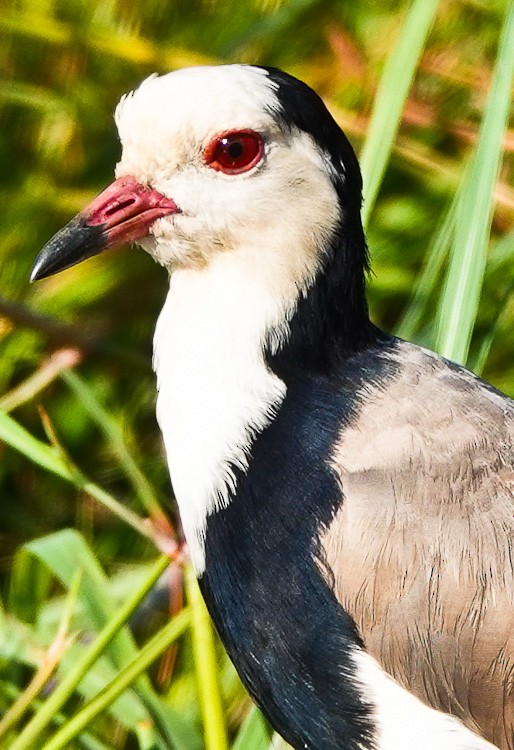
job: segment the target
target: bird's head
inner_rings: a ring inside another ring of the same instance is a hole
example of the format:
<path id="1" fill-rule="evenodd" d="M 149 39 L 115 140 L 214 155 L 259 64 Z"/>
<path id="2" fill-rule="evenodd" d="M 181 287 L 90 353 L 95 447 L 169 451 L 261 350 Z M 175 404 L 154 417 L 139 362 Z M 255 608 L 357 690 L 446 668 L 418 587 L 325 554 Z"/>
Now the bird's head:
<path id="1" fill-rule="evenodd" d="M 252 264 L 266 263 L 270 274 L 286 274 L 297 286 L 306 288 L 320 266 L 333 237 L 345 223 L 359 224 L 361 181 L 357 161 L 349 143 L 316 94 L 308 86 L 281 71 L 246 65 L 188 68 L 160 77 L 152 76 L 119 102 L 115 117 L 122 146 L 122 156 L 116 168 L 116 180 L 46 245 L 35 263 L 32 279 L 39 279 L 69 267 L 105 249 L 137 240 L 157 261 L 171 271 L 178 267 L 203 267 L 221 253 L 245 254 Z"/>

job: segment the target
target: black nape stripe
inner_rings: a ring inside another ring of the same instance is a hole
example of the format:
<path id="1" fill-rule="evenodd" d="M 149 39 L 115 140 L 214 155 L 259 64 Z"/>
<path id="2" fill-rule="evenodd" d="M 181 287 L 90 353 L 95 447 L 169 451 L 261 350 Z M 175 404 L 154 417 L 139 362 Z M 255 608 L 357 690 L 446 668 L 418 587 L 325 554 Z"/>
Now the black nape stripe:
<path id="1" fill-rule="evenodd" d="M 308 86 L 280 71 L 266 67 L 281 110 L 273 112 L 285 128 L 297 128 L 311 135 L 327 158 L 327 173 L 336 191 L 341 212 L 328 246 L 318 248 L 325 260 L 310 290 L 299 300 L 290 324 L 290 335 L 278 354 L 267 353 L 268 366 L 287 383 L 287 395 L 272 423 L 254 439 L 247 472 L 235 468 L 236 488 L 228 505 L 208 517 L 205 542 L 206 566 L 200 583 L 209 608 L 224 644 L 245 684 L 272 724 L 296 750 L 360 750 L 373 748 L 375 728 L 370 707 L 356 679 L 353 651 L 362 644 L 353 620 L 338 603 L 324 570 L 319 538 L 342 504 L 341 489 L 330 465 L 332 449 L 341 431 L 358 415 L 362 393 L 396 375 L 396 366 L 388 354 L 395 345 L 394 340 L 378 331 L 369 320 L 365 292 L 365 277 L 368 266 L 367 249 L 360 216 L 362 182 L 358 163 L 350 144 L 317 95 Z"/>
<path id="2" fill-rule="evenodd" d="M 365 289 L 366 274 L 369 268 L 367 248 L 360 215 L 362 190 L 362 180 L 358 161 L 350 143 L 327 109 L 321 98 L 305 83 L 275 68 L 264 67 L 275 88 L 275 94 L 280 107 L 278 115 L 285 128 L 296 128 L 309 134 L 326 156 L 332 168 L 328 175 L 337 193 L 340 210 L 340 216 L 328 247 L 320 248 L 320 255 L 326 259 L 313 285 L 299 302 L 291 324 L 291 336 L 282 351 L 273 358 L 275 368 L 286 381 L 292 364 L 320 372 L 334 368 L 340 359 L 371 343 L 378 333 L 369 320 Z"/>
<path id="3" fill-rule="evenodd" d="M 247 473 L 237 471 L 237 488 L 228 506 L 209 517 L 206 534 L 206 568 L 201 580 L 202 590 L 223 642 L 248 689 L 278 732 L 297 750 L 354 750 L 373 747 L 374 728 L 370 708 L 356 683 L 351 650 L 362 643 L 353 621 L 339 604 L 319 568 L 323 566 L 318 540 L 321 529 L 327 527 L 342 502 L 340 487 L 327 461 L 339 432 L 357 416 L 363 386 L 386 382 L 396 374 L 396 367 L 387 354 L 395 342 L 387 339 L 348 359 L 336 378 L 298 376 L 292 384 L 275 420 L 255 440 Z"/>

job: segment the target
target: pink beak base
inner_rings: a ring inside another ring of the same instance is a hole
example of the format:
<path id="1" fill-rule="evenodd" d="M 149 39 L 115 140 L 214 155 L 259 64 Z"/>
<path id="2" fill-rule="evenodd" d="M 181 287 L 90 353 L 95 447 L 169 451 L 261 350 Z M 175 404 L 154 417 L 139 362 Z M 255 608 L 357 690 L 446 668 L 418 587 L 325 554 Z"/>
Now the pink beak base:
<path id="1" fill-rule="evenodd" d="M 109 248 L 132 242 L 148 235 L 151 226 L 155 220 L 163 216 L 179 212 L 177 205 L 158 191 L 145 187 L 130 176 L 119 178 L 103 191 L 82 213 L 87 226 L 102 226 L 107 235 Z"/>
<path id="2" fill-rule="evenodd" d="M 144 186 L 131 176 L 119 177 L 49 241 L 38 255 L 32 271 L 31 280 L 36 280 L 55 274 L 105 250 L 135 241 L 148 235 L 151 227 L 158 218 L 180 212 L 175 202 L 156 190 Z"/>

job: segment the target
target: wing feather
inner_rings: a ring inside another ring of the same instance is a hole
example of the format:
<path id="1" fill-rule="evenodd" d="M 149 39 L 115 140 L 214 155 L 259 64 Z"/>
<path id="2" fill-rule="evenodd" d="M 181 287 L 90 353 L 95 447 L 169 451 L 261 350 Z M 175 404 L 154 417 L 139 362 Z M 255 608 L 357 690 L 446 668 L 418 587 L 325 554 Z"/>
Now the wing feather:
<path id="1" fill-rule="evenodd" d="M 457 715 L 471 728 L 506 750 L 514 747 L 514 402 L 465 370 L 419 348 L 402 342 L 389 356 L 397 359 L 398 376 L 384 388 L 371 388 L 355 421 L 342 431 L 332 457 L 333 468 L 339 478 L 343 499 L 340 509 L 321 536 L 322 564 L 342 605 L 354 617 L 370 653 L 403 685 L 434 707 Z"/>

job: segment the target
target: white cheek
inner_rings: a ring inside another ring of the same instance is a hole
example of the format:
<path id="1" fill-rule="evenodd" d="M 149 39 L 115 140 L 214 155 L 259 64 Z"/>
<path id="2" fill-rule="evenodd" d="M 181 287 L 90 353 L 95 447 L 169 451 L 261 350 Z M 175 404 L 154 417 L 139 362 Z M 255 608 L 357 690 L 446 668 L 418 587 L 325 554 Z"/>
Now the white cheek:
<path id="1" fill-rule="evenodd" d="M 236 176 L 226 176 L 204 166 L 197 168 L 190 167 L 182 170 L 169 179 L 153 183 L 155 188 L 174 200 L 180 208 L 181 213 L 157 220 L 150 230 L 155 244 L 149 252 L 156 257 L 167 258 L 170 264 L 186 263 L 188 254 L 192 262 L 198 261 L 207 262 L 212 253 L 229 252 L 239 246 L 253 231 L 258 229 L 261 221 L 264 202 L 258 198 L 260 191 L 254 181 L 257 176 L 240 179 Z"/>

